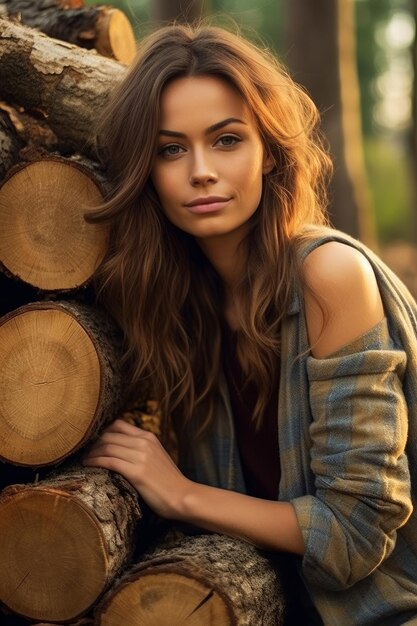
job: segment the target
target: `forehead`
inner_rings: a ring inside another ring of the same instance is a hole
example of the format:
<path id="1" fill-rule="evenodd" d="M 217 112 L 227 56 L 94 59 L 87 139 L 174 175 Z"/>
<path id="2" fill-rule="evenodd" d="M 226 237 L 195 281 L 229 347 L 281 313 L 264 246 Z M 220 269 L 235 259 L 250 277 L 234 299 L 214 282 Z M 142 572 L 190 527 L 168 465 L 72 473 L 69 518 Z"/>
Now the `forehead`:
<path id="1" fill-rule="evenodd" d="M 248 106 L 236 89 L 225 80 L 219 77 L 207 75 L 194 77 L 183 77 L 175 79 L 167 85 L 162 93 L 160 105 L 161 121 L 161 127 L 165 129 L 181 130 L 173 126 L 186 126 L 192 123 L 199 123 L 206 128 L 224 118 L 235 117 L 249 121 L 250 113 Z"/>

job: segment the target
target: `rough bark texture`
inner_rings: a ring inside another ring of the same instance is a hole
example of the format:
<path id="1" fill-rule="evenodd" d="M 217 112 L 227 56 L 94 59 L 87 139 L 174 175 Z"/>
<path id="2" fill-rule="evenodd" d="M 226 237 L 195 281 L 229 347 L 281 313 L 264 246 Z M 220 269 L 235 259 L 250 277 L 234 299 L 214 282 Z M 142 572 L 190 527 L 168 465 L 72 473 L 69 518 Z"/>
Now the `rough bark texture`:
<path id="1" fill-rule="evenodd" d="M 82 618 L 74 622 L 68 622 L 65 624 L 60 624 L 48 622 L 37 622 L 39 623 L 32 625 L 35 626 L 93 626 L 93 620 L 86 618 Z"/>
<path id="2" fill-rule="evenodd" d="M 215 534 L 186 536 L 180 533 L 170 537 L 142 556 L 138 564 L 114 584 L 97 609 L 96 622 L 98 626 L 105 626 L 116 623 L 112 614 L 112 606 L 117 600 L 117 595 L 128 585 L 138 586 L 144 576 L 157 574 L 162 577 L 166 574 L 174 574 L 204 583 L 207 590 L 206 602 L 214 592 L 223 599 L 230 612 L 230 624 L 241 626 L 278 626 L 283 623 L 286 604 L 278 572 L 266 555 L 248 543 L 222 535 Z M 161 615 L 160 626 L 174 626 L 174 622 L 163 620 Z M 136 596 L 133 587 L 133 597 L 139 606 L 142 600 Z M 129 626 L 135 623 L 132 614 L 132 622 L 125 625 Z M 159 602 L 157 596 L 153 602 Z"/>
<path id="3" fill-rule="evenodd" d="M 151 399 L 146 399 L 146 388 L 144 387 L 141 394 L 139 394 L 136 402 L 127 407 L 120 418 L 133 425 L 153 433 L 162 443 L 165 449 L 177 465 L 179 460 L 178 440 L 170 420 L 165 419 L 156 401 Z"/>
<path id="4" fill-rule="evenodd" d="M 19 161 L 19 152 L 24 145 L 24 142 L 17 132 L 15 127 L 12 122 L 9 113 L 0 108 L 0 183 L 5 176 L 8 170 Z"/>
<path id="5" fill-rule="evenodd" d="M 124 403 L 124 383 L 120 366 L 121 347 L 118 330 L 104 313 L 95 308 L 72 302 L 58 302 L 46 301 L 23 306 L 2 318 L 0 328 L 0 342 L 3 347 L 1 378 L 4 389 L 0 404 L 0 430 L 2 434 L 0 449 L 0 458 L 18 465 L 40 467 L 60 462 L 76 451 L 98 432 L 101 427 L 118 416 Z M 85 345 L 78 347 L 78 340 L 74 343 L 72 338 L 78 329 Z M 48 336 L 47 328 L 54 328 L 53 335 Z M 82 359 L 77 352 L 80 348 L 85 355 Z M 55 312 L 61 315 L 57 324 Z M 89 352 L 88 365 L 83 366 Z M 73 391 L 78 384 L 81 390 Z M 61 319 L 65 323 L 61 331 Z M 47 313 L 47 318 L 38 315 Z"/>
<path id="6" fill-rule="evenodd" d="M 94 124 L 107 99 L 109 91 L 125 75 L 126 69 L 124 65 L 73 45 L 52 39 L 37 31 L 0 17 L 0 97 L 11 103 L 22 106 L 29 112 L 36 112 L 47 117 L 49 125 L 59 138 L 64 146 L 69 150 L 91 153 L 94 149 Z"/>
<path id="7" fill-rule="evenodd" d="M 0 7 L 3 7 L 3 13 L 9 17 L 17 19 L 23 24 L 37 29 L 51 37 L 65 41 L 89 49 L 95 48 L 99 53 L 116 59 L 124 63 L 130 63 L 135 53 L 135 41 L 132 28 L 126 16 L 120 11 L 107 6 L 78 7 L 74 8 L 58 6 L 56 2 L 42 0 L 0 0 Z"/>
<path id="8" fill-rule="evenodd" d="M 51 148 L 47 150 L 43 147 L 44 143 L 43 140 L 39 140 L 39 145 L 36 145 L 36 139 L 33 138 L 32 144 L 23 148 L 20 153 L 23 161 L 22 166 L 24 167 L 26 163 L 33 162 L 40 160 L 48 160 L 54 162 L 58 162 L 62 164 L 77 167 L 88 175 L 93 178 L 95 183 L 103 195 L 110 191 L 111 187 L 104 170 L 101 164 L 94 160 L 90 159 L 83 154 L 77 153 L 64 156 L 60 153 L 59 148 L 55 151 Z M 6 178 L 10 178 L 11 174 Z"/>
<path id="9" fill-rule="evenodd" d="M 66 10 L 73 9 L 77 9 L 85 7 L 85 0 L 36 0 L 36 5 L 40 11 L 47 10 L 51 8 L 58 8 Z M 0 0 L 0 15 L 5 15 L 8 13 L 7 6 L 10 3 L 14 3 L 9 0 Z M 25 0 L 19 0 L 23 5 L 25 4 Z M 28 0 L 27 4 L 30 4 L 30 0 Z"/>
<path id="10" fill-rule="evenodd" d="M 0 557 L 2 564 L 0 591 L 0 601 L 10 610 L 31 619 L 59 622 L 76 619 L 86 612 L 110 583 L 121 567 L 130 557 L 134 546 L 136 526 L 141 515 L 136 491 L 120 476 L 101 469 L 75 467 L 36 484 L 10 486 L 0 495 L 0 527 L 3 540 L 0 546 Z"/>
<path id="11" fill-rule="evenodd" d="M 45 121 L 26 114 L 23 109 L 18 110 L 3 101 L 0 101 L 0 116 L 7 115 L 9 122 L 9 130 L 5 129 L 6 137 L 10 136 L 10 132 L 17 138 L 20 146 L 19 150 L 14 152 L 15 156 L 13 160 L 8 159 L 2 147 L 4 145 L 1 138 L 2 130 L 0 130 L 0 184 L 6 173 L 16 163 L 34 159 L 30 155 L 31 151 L 37 150 L 37 159 L 54 152 L 60 153 L 60 148 L 58 140 L 55 134 L 45 122 Z M 29 157 L 25 154 L 29 151 Z M 1 124 L 0 128 L 4 128 Z"/>

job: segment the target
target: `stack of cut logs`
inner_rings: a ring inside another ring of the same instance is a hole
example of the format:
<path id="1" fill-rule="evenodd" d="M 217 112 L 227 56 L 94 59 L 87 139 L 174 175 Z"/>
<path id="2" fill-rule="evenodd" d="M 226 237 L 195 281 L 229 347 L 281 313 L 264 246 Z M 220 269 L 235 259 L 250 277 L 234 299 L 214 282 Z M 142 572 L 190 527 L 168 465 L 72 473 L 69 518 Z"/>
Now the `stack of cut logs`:
<path id="1" fill-rule="evenodd" d="M 110 88 L 123 76 L 136 48 L 131 28 L 122 12 L 106 7 L 85 7 L 82 0 L 0 0 L 0 347 L 0 457 L 2 464 L 0 503 L 0 624 L 56 623 L 105 626 L 281 625 L 285 606 L 277 573 L 269 558 L 245 542 L 218 535 L 187 535 L 174 530 L 150 547 L 135 552 L 143 525 L 136 491 L 121 476 L 101 469 L 83 468 L 78 455 L 105 425 L 120 415 L 168 441 L 157 406 L 142 392 L 135 408 L 125 406 L 123 376 L 120 368 L 121 342 L 119 329 L 95 303 L 90 279 L 106 253 L 107 227 L 87 224 L 83 216 L 89 208 L 100 203 L 108 187 L 104 168 L 95 162 L 91 127 L 105 102 Z"/>

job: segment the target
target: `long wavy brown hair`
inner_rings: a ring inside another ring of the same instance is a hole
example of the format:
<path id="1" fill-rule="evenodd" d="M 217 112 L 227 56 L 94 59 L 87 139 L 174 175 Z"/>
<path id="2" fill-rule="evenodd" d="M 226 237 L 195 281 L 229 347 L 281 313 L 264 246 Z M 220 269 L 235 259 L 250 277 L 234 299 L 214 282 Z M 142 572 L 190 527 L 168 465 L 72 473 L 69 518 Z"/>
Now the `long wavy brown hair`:
<path id="1" fill-rule="evenodd" d="M 164 215 L 150 176 L 157 149 L 161 95 L 168 82 L 178 77 L 208 75 L 221 77 L 238 91 L 253 113 L 261 137 L 275 164 L 272 172 L 264 177 L 261 201 L 252 221 L 252 227 L 245 241 L 247 262 L 235 294 L 239 327 L 238 355 L 245 355 L 244 368 L 259 390 L 254 418 L 258 425 L 272 391 L 280 347 L 280 327 L 287 310 L 293 281 L 302 280 L 294 246 L 307 224 L 325 224 L 326 188 L 332 165 L 317 132 L 318 112 L 310 98 L 290 77 L 282 65 L 266 50 L 262 50 L 238 35 L 221 28 L 203 25 L 173 25 L 159 29 L 142 41 L 134 64 L 112 94 L 98 128 L 98 142 L 104 152 L 113 189 L 103 205 L 87 216 L 88 221 L 110 222 L 111 237 L 107 257 L 97 273 L 100 297 L 123 329 L 126 343 L 125 361 L 129 367 L 133 390 L 147 380 L 166 415 L 175 414 L 181 425 L 188 424 L 199 408 L 199 433 L 205 430 L 212 418 L 214 395 L 221 367 L 221 321 L 224 304 L 223 284 L 193 238 L 172 225 Z"/>

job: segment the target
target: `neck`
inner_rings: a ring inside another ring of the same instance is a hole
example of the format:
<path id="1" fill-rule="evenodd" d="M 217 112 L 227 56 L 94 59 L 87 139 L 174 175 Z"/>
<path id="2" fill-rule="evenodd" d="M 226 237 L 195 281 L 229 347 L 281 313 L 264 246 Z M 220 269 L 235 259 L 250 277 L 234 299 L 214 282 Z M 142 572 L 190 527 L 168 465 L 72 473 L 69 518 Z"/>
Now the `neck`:
<path id="1" fill-rule="evenodd" d="M 226 233 L 228 234 L 196 239 L 203 252 L 215 269 L 225 284 L 226 293 L 232 293 L 244 271 L 247 255 L 244 246 L 241 244 L 243 237 L 241 232 Z"/>

